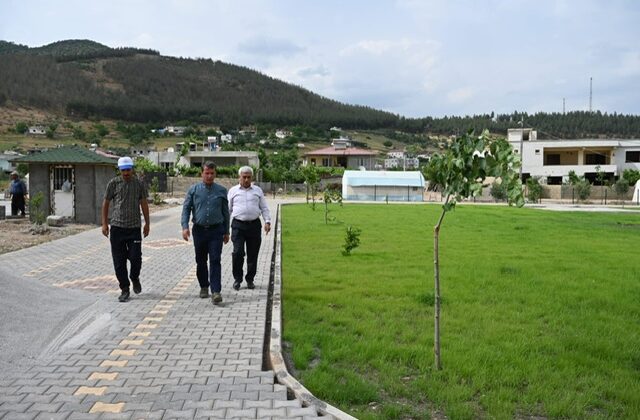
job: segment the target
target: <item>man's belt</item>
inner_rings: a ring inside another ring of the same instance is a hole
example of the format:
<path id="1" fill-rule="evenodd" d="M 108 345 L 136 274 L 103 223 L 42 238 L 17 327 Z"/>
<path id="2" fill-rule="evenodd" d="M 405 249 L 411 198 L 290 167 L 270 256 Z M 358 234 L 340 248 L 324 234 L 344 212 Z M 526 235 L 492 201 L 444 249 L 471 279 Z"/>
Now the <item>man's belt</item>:
<path id="1" fill-rule="evenodd" d="M 221 224 L 220 223 L 218 224 L 206 225 L 198 224 L 194 224 L 194 227 L 197 227 L 203 229 L 214 229 L 218 228 Z"/>
<path id="2" fill-rule="evenodd" d="M 245 221 L 235 218 L 232 220 L 243 224 L 250 224 L 254 223 L 260 219 L 249 220 L 251 221 Z"/>

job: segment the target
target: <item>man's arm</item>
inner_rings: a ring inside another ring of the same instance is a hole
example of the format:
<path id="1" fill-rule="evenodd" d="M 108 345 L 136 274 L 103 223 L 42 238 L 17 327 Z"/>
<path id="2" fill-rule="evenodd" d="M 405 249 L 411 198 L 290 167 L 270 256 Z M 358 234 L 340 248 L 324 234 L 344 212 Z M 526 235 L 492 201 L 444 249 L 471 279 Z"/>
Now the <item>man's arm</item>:
<path id="1" fill-rule="evenodd" d="M 229 203 L 227 199 L 226 201 L 228 202 L 224 203 L 226 202 L 221 203 L 222 208 L 223 222 L 225 232 L 223 236 L 223 243 L 226 244 L 229 242 L 230 235 L 229 234 L 230 220 Z"/>
<path id="2" fill-rule="evenodd" d="M 260 210 L 264 221 L 265 222 L 264 229 L 265 233 L 268 234 L 271 229 L 271 218 L 270 213 L 266 199 L 264 195 L 264 193 L 263 192 L 260 196 L 259 205 Z"/>
<path id="3" fill-rule="evenodd" d="M 184 200 L 181 218 L 182 236 L 185 241 L 188 241 L 190 236 L 189 223 L 189 217 L 191 213 L 192 207 L 193 206 L 192 187 L 188 190 Z"/>
<path id="4" fill-rule="evenodd" d="M 143 233 L 144 237 L 147 237 L 149 233 L 150 229 L 150 222 L 149 209 L 148 202 L 146 198 L 142 198 L 140 201 L 140 204 L 142 211 L 144 217 L 145 223 L 143 230 Z"/>
<path id="5" fill-rule="evenodd" d="M 108 216 L 109 211 L 110 201 L 106 199 L 103 200 L 102 209 L 102 232 L 104 236 L 108 237 L 109 233 Z"/>

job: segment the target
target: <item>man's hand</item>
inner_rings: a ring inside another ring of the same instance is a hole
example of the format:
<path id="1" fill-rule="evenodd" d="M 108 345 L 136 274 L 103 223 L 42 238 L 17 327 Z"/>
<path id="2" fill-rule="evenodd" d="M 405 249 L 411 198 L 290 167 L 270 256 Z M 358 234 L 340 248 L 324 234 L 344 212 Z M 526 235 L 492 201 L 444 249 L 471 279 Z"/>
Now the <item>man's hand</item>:
<path id="1" fill-rule="evenodd" d="M 271 229 L 271 225 L 270 223 L 266 223 L 264 226 L 265 235 L 269 233 Z"/>
<path id="2" fill-rule="evenodd" d="M 150 227 L 148 223 L 145 223 L 144 227 L 143 228 L 143 234 L 145 238 L 149 235 L 150 229 Z"/>
<path id="3" fill-rule="evenodd" d="M 109 235 L 109 228 L 108 224 L 103 224 L 102 227 L 102 234 L 106 237 L 110 236 Z"/>
<path id="4" fill-rule="evenodd" d="M 183 239 L 186 241 L 188 241 L 190 236 L 190 231 L 187 227 L 186 229 L 183 229 L 182 234 Z"/>
<path id="5" fill-rule="evenodd" d="M 229 242 L 230 235 L 228 234 L 224 234 L 223 237 L 223 243 L 226 244 Z"/>

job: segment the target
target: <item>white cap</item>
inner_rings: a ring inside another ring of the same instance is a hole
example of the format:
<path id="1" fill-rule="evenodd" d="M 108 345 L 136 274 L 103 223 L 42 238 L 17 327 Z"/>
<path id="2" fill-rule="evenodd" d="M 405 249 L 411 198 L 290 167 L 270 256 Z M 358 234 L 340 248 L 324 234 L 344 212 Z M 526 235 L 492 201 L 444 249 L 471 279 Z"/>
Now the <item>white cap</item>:
<path id="1" fill-rule="evenodd" d="M 127 169 L 131 169 L 133 168 L 134 164 L 131 158 L 127 156 L 118 159 L 118 167 L 120 170 Z"/>

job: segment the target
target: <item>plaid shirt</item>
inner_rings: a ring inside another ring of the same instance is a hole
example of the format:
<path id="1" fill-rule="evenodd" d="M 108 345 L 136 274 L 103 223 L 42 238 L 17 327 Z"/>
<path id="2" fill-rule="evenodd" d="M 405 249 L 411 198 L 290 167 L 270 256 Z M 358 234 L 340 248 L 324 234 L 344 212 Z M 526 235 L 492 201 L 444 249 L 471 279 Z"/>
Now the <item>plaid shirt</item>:
<path id="1" fill-rule="evenodd" d="M 137 177 L 133 176 L 130 181 L 126 182 L 121 176 L 117 176 L 108 183 L 105 194 L 104 199 L 113 202 L 113 209 L 110 222 L 111 225 L 123 228 L 141 228 L 140 211 L 140 201 L 147 198 L 147 189 Z"/>

